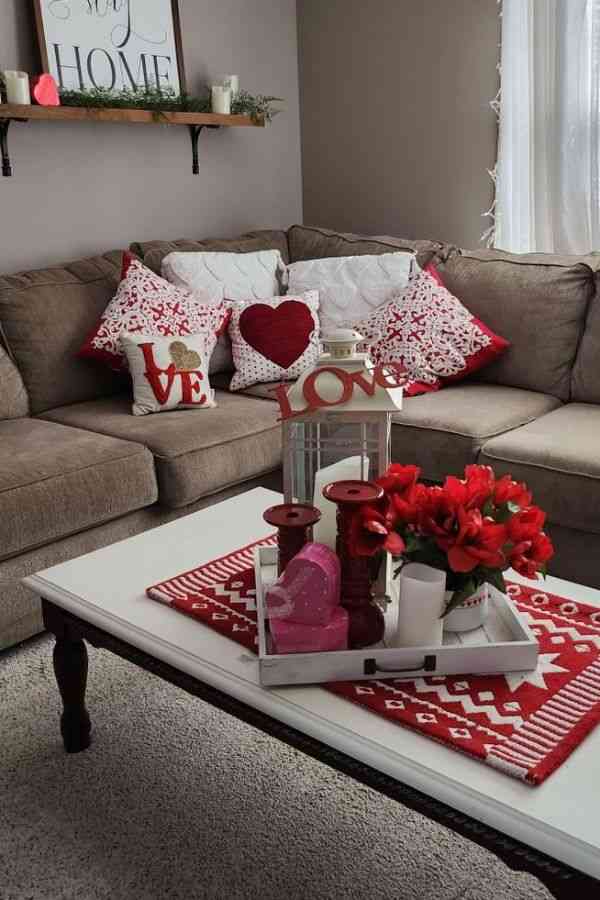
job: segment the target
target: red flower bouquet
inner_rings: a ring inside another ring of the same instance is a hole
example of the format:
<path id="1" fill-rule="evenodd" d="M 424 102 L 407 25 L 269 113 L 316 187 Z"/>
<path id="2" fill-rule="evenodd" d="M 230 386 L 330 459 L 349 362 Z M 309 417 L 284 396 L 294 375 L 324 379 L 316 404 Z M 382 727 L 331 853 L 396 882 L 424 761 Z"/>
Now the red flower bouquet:
<path id="1" fill-rule="evenodd" d="M 374 556 L 383 549 L 407 562 L 422 562 L 447 573 L 447 590 L 454 592 L 445 614 L 476 592 L 481 585 L 488 583 L 505 592 L 504 571 L 511 567 L 527 578 L 545 575 L 547 563 L 555 552 L 552 543 L 544 531 L 545 513 L 532 504 L 532 495 L 525 484 L 515 482 L 509 474 L 497 479 L 489 466 L 467 465 L 462 479 L 449 475 L 442 486 L 430 486 L 419 481 L 420 468 L 393 464 L 377 482 L 385 491 L 385 498 L 376 506 L 361 507 L 355 515 L 352 531 L 351 552 L 358 556 Z"/>

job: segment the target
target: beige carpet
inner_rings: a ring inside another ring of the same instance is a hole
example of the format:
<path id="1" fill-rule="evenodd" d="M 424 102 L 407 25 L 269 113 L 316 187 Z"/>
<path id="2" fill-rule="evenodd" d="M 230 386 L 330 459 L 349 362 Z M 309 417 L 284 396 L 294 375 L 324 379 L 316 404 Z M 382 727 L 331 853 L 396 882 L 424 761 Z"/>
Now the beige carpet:
<path id="1" fill-rule="evenodd" d="M 551 896 L 532 876 L 513 873 L 485 850 L 172 687 L 109 654 L 91 650 L 88 704 L 94 725 L 94 744 L 87 752 L 69 757 L 63 752 L 58 729 L 59 702 L 52 671 L 50 638 L 42 637 L 0 655 L 0 900 L 192 900 L 211 897 L 226 900 L 334 900 L 338 898 L 413 900 L 542 900 Z"/>

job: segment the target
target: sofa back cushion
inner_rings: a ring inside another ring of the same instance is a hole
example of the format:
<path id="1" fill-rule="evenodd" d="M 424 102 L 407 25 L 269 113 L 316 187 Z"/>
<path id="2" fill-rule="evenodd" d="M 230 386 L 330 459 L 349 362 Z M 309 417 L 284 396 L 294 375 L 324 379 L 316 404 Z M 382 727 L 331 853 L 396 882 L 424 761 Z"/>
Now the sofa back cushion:
<path id="1" fill-rule="evenodd" d="M 566 401 L 570 395 L 571 372 L 583 330 L 588 306 L 594 290 L 593 272 L 585 257 L 544 254 L 511 254 L 496 250 L 468 251 L 452 252 L 446 260 L 435 263 L 445 285 L 474 315 L 512 344 L 506 353 L 476 376 L 479 380 L 542 392 Z"/>
<path id="2" fill-rule="evenodd" d="M 171 241 L 165 241 L 133 242 L 130 247 L 131 251 L 141 258 L 147 266 L 160 275 L 163 259 L 172 252 L 226 252 L 245 253 L 271 249 L 279 250 L 285 263 L 289 263 L 289 252 L 287 236 L 285 231 L 272 230 L 260 230 L 247 233 L 239 237 L 230 239 L 209 239 L 199 240 L 183 239 Z"/>
<path id="3" fill-rule="evenodd" d="M 599 254 L 592 254 L 588 259 L 595 272 L 595 290 L 589 306 L 584 330 L 580 343 L 572 374 L 571 389 L 572 400 L 576 402 L 600 404 L 600 258 Z"/>
<path id="4" fill-rule="evenodd" d="M 36 414 L 58 406 L 107 396 L 123 389 L 123 379 L 102 366 L 77 358 L 77 353 L 115 293 L 119 281 L 122 255 L 119 250 L 102 256 L 74 262 L 55 268 L 27 272 L 0 278 L 0 318 L 8 348 L 19 369 L 29 395 L 31 413 Z"/>
<path id="5" fill-rule="evenodd" d="M 290 251 L 290 259 L 292 263 L 313 259 L 365 255 L 374 255 L 400 251 L 415 252 L 419 266 L 424 267 L 440 254 L 444 255 L 449 246 L 436 241 L 403 239 L 389 236 L 364 236 L 347 233 L 341 233 L 321 228 L 294 224 L 288 231 L 288 239 Z"/>
<path id="6" fill-rule="evenodd" d="M 29 411 L 28 397 L 20 374 L 5 349 L 2 342 L 2 337 L 0 333 L 0 420 L 12 419 L 27 416 Z"/>

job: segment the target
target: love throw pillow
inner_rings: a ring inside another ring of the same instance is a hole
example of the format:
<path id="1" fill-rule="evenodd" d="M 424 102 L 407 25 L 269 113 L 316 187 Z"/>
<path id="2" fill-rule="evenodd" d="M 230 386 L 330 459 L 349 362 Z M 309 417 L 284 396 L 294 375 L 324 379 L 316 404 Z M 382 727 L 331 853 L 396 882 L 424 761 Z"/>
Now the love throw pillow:
<path id="1" fill-rule="evenodd" d="M 289 292 L 295 294 L 316 289 L 319 293 L 321 327 L 323 334 L 338 327 L 353 327 L 354 323 L 368 317 L 373 310 L 388 302 L 407 286 L 415 256 L 406 252 L 384 253 L 386 254 L 328 258 L 300 261 L 288 266 Z"/>
<path id="2" fill-rule="evenodd" d="M 229 390 L 237 390 L 259 383 L 295 379 L 308 368 L 314 366 L 319 355 L 319 321 L 318 317 L 319 299 L 317 292 L 311 291 L 302 295 L 277 297 L 256 302 L 233 304 L 229 326 L 235 370 Z"/>
<path id="3" fill-rule="evenodd" d="M 121 339 L 122 348 L 127 358 L 132 379 L 134 399 L 132 413 L 137 416 L 176 409 L 189 408 L 199 409 L 215 407 L 214 394 L 209 382 L 205 335 L 192 335 L 185 337 L 159 337 L 152 335 L 130 335 L 122 334 Z"/>
<path id="4" fill-rule="evenodd" d="M 491 362 L 508 348 L 509 342 L 497 335 L 471 314 L 467 308 L 443 286 L 440 276 L 435 269 L 428 267 L 426 271 L 415 269 L 409 280 L 407 288 L 354 327 L 367 339 L 361 350 L 368 350 L 373 361 L 378 364 L 399 363 L 407 370 L 409 381 L 404 393 L 410 396 L 440 389 L 446 383 L 461 380 Z"/>
<path id="5" fill-rule="evenodd" d="M 127 362 L 119 340 L 122 334 L 139 334 L 172 337 L 203 334 L 206 342 L 205 351 L 210 359 L 219 334 L 226 328 L 229 315 L 229 305 L 223 302 L 217 304 L 203 303 L 200 295 L 171 285 L 129 254 L 124 254 L 122 278 L 116 295 L 106 308 L 97 327 L 89 337 L 78 355 L 104 362 L 117 371 L 127 370 Z"/>

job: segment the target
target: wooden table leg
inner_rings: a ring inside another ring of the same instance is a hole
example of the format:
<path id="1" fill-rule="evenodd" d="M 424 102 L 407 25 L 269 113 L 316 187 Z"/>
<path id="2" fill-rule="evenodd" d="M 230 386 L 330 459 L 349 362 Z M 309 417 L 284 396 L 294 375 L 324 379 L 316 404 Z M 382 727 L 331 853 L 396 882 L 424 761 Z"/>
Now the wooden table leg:
<path id="1" fill-rule="evenodd" d="M 67 753 L 81 752 L 90 746 L 91 721 L 85 705 L 85 696 L 88 668 L 88 658 L 86 646 L 82 638 L 72 633 L 68 624 L 62 619 L 59 609 L 44 601 L 44 619 L 47 628 L 55 634 L 56 640 L 53 655 L 54 672 L 63 703 L 63 712 L 61 716 L 60 725 L 64 746 Z"/>

